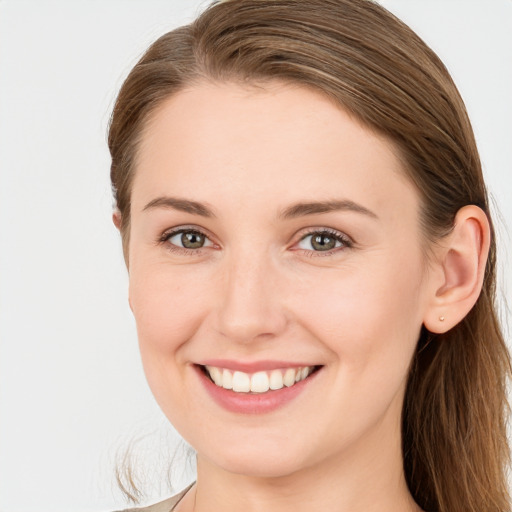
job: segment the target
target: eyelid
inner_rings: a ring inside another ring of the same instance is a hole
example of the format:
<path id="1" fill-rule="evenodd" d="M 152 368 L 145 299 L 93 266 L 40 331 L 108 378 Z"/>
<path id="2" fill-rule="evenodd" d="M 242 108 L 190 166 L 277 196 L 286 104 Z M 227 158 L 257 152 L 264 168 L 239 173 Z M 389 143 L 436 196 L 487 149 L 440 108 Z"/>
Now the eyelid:
<path id="1" fill-rule="evenodd" d="M 295 242 L 294 247 L 298 245 L 302 241 L 309 236 L 316 234 L 324 234 L 332 237 L 341 242 L 342 246 L 333 248 L 329 250 L 321 251 L 310 250 L 301 248 L 295 248 L 294 251 L 302 251 L 309 256 L 315 257 L 316 256 L 328 256 L 341 251 L 354 247 L 355 243 L 351 237 L 340 231 L 332 228 L 322 227 L 312 227 L 314 228 L 309 228 L 304 232 L 301 233 L 297 242 Z"/>
<path id="2" fill-rule="evenodd" d="M 156 241 L 158 245 L 166 245 L 166 248 L 172 252 L 174 252 L 191 255 L 200 253 L 202 251 L 213 246 L 218 246 L 218 244 L 214 241 L 212 236 L 204 229 L 193 225 L 183 225 L 167 229 L 163 233 L 159 235 Z M 202 235 L 209 241 L 211 245 L 201 247 L 196 249 L 183 247 L 174 244 L 169 241 L 171 238 L 181 233 L 187 233 L 185 232 L 196 233 Z"/>
<path id="3" fill-rule="evenodd" d="M 194 250 L 191 248 L 183 247 L 171 241 L 171 240 L 184 234 L 188 234 L 199 235 L 205 242 L 203 246 L 196 248 L 199 249 L 205 247 L 209 247 L 213 245 L 213 242 L 204 234 L 198 231 L 194 230 L 190 230 L 186 229 L 187 230 L 179 230 L 175 232 L 168 233 L 165 239 L 174 245 L 183 248 L 190 250 Z"/>
<path id="4" fill-rule="evenodd" d="M 301 232 L 298 239 L 293 245 L 292 250 L 297 251 L 301 251 L 309 256 L 328 256 L 333 254 L 353 247 L 355 243 L 353 239 L 345 233 L 335 229 L 326 227 L 311 227 Z M 168 250 L 190 255 L 197 254 L 210 247 L 220 247 L 206 229 L 193 225 L 184 225 L 166 229 L 157 239 L 157 244 L 161 245 L 166 244 Z M 315 234 L 324 234 L 332 237 L 341 242 L 342 246 L 323 251 L 318 251 L 299 248 L 293 248 L 307 237 Z M 169 239 L 183 232 L 188 232 L 197 233 L 203 236 L 212 244 L 195 249 L 182 247 L 169 242 Z"/>

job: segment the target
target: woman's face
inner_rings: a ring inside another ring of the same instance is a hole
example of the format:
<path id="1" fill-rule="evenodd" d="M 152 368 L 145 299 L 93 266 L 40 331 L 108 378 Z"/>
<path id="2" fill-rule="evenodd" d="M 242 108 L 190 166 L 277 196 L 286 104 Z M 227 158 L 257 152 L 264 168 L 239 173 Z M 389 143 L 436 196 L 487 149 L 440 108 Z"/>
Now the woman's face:
<path id="1" fill-rule="evenodd" d="M 174 95 L 155 112 L 143 134 L 133 183 L 129 253 L 130 303 L 135 316 L 144 368 L 151 388 L 164 413 L 198 453 L 199 460 L 225 470 L 249 475 L 281 476 L 326 462 L 375 461 L 380 455 L 400 457 L 400 414 L 408 370 L 428 303 L 428 274 L 422 249 L 418 195 L 407 179 L 390 143 L 365 128 L 319 93 L 300 87 L 276 83 L 257 89 L 228 83 L 199 85 Z"/>

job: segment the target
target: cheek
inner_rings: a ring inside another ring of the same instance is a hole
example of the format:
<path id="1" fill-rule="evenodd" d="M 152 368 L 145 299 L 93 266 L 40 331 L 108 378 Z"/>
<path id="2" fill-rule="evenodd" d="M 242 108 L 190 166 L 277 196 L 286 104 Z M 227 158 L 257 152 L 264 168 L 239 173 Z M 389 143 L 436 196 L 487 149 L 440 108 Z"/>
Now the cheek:
<path id="1" fill-rule="evenodd" d="M 157 264 L 138 269 L 134 264 L 134 269 L 130 274 L 130 299 L 137 326 L 140 347 L 143 359 L 146 353 L 154 352 L 160 354 L 177 352 L 182 344 L 191 338 L 201 323 L 207 298 L 207 288 L 203 285 L 207 282 L 199 269 L 193 273 L 169 267 L 164 264 Z"/>
<path id="2" fill-rule="evenodd" d="M 382 368 L 397 369 L 397 363 L 407 368 L 419 335 L 423 318 L 421 294 L 422 268 L 420 262 L 416 265 L 410 255 L 404 262 L 392 257 L 375 259 L 375 263 L 353 268 L 344 268 L 305 283 L 300 292 L 295 294 L 295 308 L 300 312 L 297 316 L 306 328 L 325 344 L 347 368 L 355 373 L 363 371 L 370 364 L 381 364 Z"/>
<path id="3" fill-rule="evenodd" d="M 309 308 L 303 306 L 300 315 L 303 326 L 330 351 L 332 367 L 330 389 L 337 391 L 326 396 L 326 409 L 333 411 L 330 430 L 333 438 L 340 438 L 340 431 L 345 433 L 339 442 L 347 442 L 370 425 L 374 425 L 389 411 L 398 422 L 409 367 L 421 329 L 421 298 L 418 291 L 422 270 L 412 268 L 409 261 L 409 267 L 392 267 L 383 264 L 372 269 L 367 266 L 364 271 L 339 272 L 338 279 L 326 279 L 322 286 L 308 286 Z M 306 302 L 297 297 L 297 304 Z M 334 411 L 346 411 L 341 415 Z"/>
<path id="4" fill-rule="evenodd" d="M 185 347 L 200 327 L 204 315 L 206 294 L 201 284 L 200 276 L 170 268 L 164 264 L 145 264 L 137 267 L 138 262 L 134 261 L 130 271 L 130 301 L 136 322 L 140 354 L 147 381 L 152 392 L 163 411 L 167 414 L 171 422 L 179 422 L 181 414 L 176 417 L 176 411 L 186 411 L 191 407 L 183 388 L 186 377 L 187 360 Z"/>

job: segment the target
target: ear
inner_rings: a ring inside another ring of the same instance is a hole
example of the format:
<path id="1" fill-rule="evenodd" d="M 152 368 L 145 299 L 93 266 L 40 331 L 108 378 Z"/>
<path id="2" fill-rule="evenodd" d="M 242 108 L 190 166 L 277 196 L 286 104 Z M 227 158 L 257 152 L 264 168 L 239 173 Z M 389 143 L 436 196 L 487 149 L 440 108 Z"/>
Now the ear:
<path id="1" fill-rule="evenodd" d="M 120 211 L 116 209 L 113 213 L 112 218 L 114 224 L 118 230 L 120 230 L 122 221 L 121 215 Z"/>
<path id="2" fill-rule="evenodd" d="M 425 312 L 424 325 L 432 333 L 444 333 L 461 321 L 469 312 L 476 302 L 481 292 L 490 242 L 490 227 L 486 214 L 478 207 L 471 204 L 460 209 L 456 216 L 453 230 L 440 243 L 439 248 L 435 250 L 436 257 L 431 269 L 432 285 L 429 291 L 429 303 Z"/>

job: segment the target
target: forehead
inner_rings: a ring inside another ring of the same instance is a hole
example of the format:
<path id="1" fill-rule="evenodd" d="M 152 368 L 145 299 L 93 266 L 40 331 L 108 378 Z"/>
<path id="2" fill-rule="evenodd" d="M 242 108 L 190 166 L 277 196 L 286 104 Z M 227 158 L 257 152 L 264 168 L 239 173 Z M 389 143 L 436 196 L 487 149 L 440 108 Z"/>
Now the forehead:
<path id="1" fill-rule="evenodd" d="M 238 207 L 267 206 L 273 201 L 283 206 L 287 203 L 308 198 L 323 200 L 342 195 L 354 201 L 370 203 L 376 209 L 409 193 L 411 201 L 400 201 L 403 206 L 416 207 L 416 193 L 403 171 L 395 148 L 387 139 L 365 127 L 324 95 L 307 87 L 273 82 L 257 88 L 228 83 L 204 83 L 179 92 L 164 101 L 147 122 L 138 152 L 131 204 L 138 208 L 156 196 L 165 194 L 191 196 L 196 200 L 208 202 L 217 200 L 225 205 L 238 202 Z"/>

